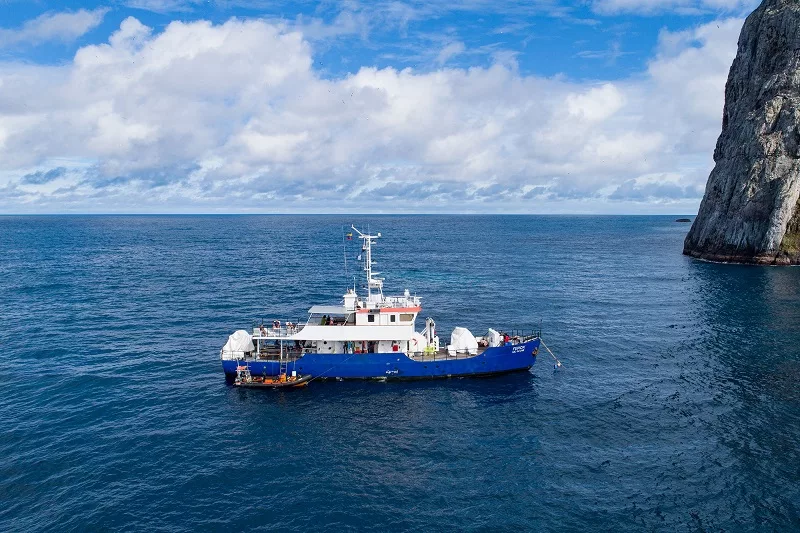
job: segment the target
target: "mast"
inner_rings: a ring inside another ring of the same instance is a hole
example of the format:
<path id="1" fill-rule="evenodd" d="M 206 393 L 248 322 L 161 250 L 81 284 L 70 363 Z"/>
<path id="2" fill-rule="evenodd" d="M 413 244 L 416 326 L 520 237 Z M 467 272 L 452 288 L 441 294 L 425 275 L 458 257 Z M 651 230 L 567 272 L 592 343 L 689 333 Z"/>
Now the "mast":
<path id="1" fill-rule="evenodd" d="M 380 232 L 375 235 L 365 234 L 360 231 L 351 224 L 351 229 L 356 232 L 363 241 L 362 250 L 365 254 L 364 263 L 364 268 L 367 278 L 367 301 L 372 301 L 372 288 L 379 289 L 382 298 L 383 279 L 374 277 L 380 272 L 373 272 L 372 267 L 373 263 L 371 255 L 371 247 L 375 240 L 381 237 Z"/>

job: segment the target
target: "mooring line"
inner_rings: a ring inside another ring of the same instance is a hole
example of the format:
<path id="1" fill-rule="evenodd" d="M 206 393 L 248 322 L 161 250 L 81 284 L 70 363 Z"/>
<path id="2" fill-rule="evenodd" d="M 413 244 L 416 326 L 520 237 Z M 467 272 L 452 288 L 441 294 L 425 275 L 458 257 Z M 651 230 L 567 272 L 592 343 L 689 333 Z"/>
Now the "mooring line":
<path id="1" fill-rule="evenodd" d="M 556 366 L 557 368 L 562 366 L 562 364 L 545 343 L 540 337 L 540 343 L 544 346 L 547 351 L 553 358 L 556 362 Z"/>

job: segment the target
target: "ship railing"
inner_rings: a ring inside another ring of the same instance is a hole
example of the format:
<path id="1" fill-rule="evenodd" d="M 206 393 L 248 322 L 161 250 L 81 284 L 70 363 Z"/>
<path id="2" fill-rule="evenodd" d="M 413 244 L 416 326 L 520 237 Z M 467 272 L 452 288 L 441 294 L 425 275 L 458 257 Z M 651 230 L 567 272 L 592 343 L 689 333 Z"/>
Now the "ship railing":
<path id="1" fill-rule="evenodd" d="M 539 338 L 541 333 L 540 329 L 511 329 L 507 330 L 502 330 L 502 332 L 508 334 L 513 344 L 528 342 L 535 339 Z"/>
<path id="2" fill-rule="evenodd" d="M 250 361 L 257 360 L 284 360 L 290 362 L 295 361 L 307 353 L 313 353 L 301 348 L 289 348 L 285 347 L 283 354 L 278 350 L 267 350 L 263 349 L 259 351 L 254 350 L 250 352 L 227 352 L 221 349 L 220 356 L 222 360 Z"/>
<path id="3" fill-rule="evenodd" d="M 418 307 L 421 303 L 421 298 L 414 296 L 385 296 L 383 300 L 383 306 L 400 307 Z"/>
<path id="4" fill-rule="evenodd" d="M 294 322 L 292 327 L 287 327 L 283 321 L 280 327 L 277 328 L 267 324 L 262 325 L 253 325 L 253 337 L 257 339 L 280 337 L 281 338 L 286 337 L 290 337 L 303 329 L 306 323 Z"/>
<path id="5" fill-rule="evenodd" d="M 223 360 L 240 360 L 246 358 L 247 354 L 243 352 L 233 352 L 222 349 L 220 352 L 220 358 Z"/>
<path id="6" fill-rule="evenodd" d="M 473 358 L 482 353 L 485 349 L 479 348 L 476 353 L 472 353 L 461 351 L 456 352 L 451 354 L 450 352 L 441 350 L 432 352 L 408 352 L 407 354 L 409 358 L 419 362 L 425 362 L 448 361 Z"/>
<path id="7" fill-rule="evenodd" d="M 301 358 L 305 354 L 301 351 L 293 350 L 284 353 L 281 359 L 281 353 L 273 352 L 263 352 L 253 353 L 253 359 L 259 361 L 277 361 L 294 362 Z"/>

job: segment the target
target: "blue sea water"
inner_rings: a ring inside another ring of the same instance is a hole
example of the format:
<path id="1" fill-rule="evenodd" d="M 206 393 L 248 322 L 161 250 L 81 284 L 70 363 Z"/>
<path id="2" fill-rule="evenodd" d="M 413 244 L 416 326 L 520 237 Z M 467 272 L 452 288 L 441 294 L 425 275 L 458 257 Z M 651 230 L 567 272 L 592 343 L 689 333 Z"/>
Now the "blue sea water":
<path id="1" fill-rule="evenodd" d="M 0 218 L 0 531 L 63 530 L 301 530 L 313 529 L 615 531 L 748 531 L 800 529 L 800 269 L 722 265 L 699 262 L 680 255 L 687 226 L 667 217 L 411 216 L 68 216 Z M 424 315 L 436 317 L 440 334 L 460 325 L 479 333 L 490 327 L 543 327 L 543 338 L 565 364 L 558 371 L 544 350 L 532 371 L 492 378 L 415 382 L 313 382 L 307 389 L 293 392 L 235 390 L 224 382 L 218 354 L 229 333 L 263 319 L 301 317 L 311 303 L 335 303 L 356 272 L 352 260 L 345 273 L 342 228 L 352 222 L 384 234 L 374 252 L 390 293 L 408 288 L 423 297 Z"/>

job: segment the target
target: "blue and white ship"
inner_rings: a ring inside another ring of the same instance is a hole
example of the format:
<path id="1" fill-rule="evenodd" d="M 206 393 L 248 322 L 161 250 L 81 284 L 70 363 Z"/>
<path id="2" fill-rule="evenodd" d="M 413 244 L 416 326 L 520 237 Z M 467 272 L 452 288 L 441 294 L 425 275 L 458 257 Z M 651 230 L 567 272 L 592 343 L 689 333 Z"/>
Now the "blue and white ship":
<path id="1" fill-rule="evenodd" d="M 466 328 L 458 327 L 453 330 L 449 344 L 441 347 L 434 320 L 427 317 L 423 331 L 415 331 L 416 320 L 422 309 L 421 298 L 406 290 L 402 296 L 388 296 L 383 293 L 383 278 L 373 271 L 372 248 L 381 234 L 366 234 L 352 227 L 362 242 L 363 265 L 366 275 L 365 296 L 358 295 L 355 288 L 347 290 L 339 305 L 314 305 L 308 310 L 309 318 L 305 324 L 275 320 L 270 323 L 254 327 L 252 331 L 240 330 L 231 335 L 221 351 L 222 365 L 227 379 L 232 380 L 244 369 L 252 376 L 311 376 L 315 379 L 423 379 L 490 375 L 529 370 L 535 362 L 540 344 L 539 332 L 510 332 L 489 328 L 484 336 L 476 337 Z"/>

